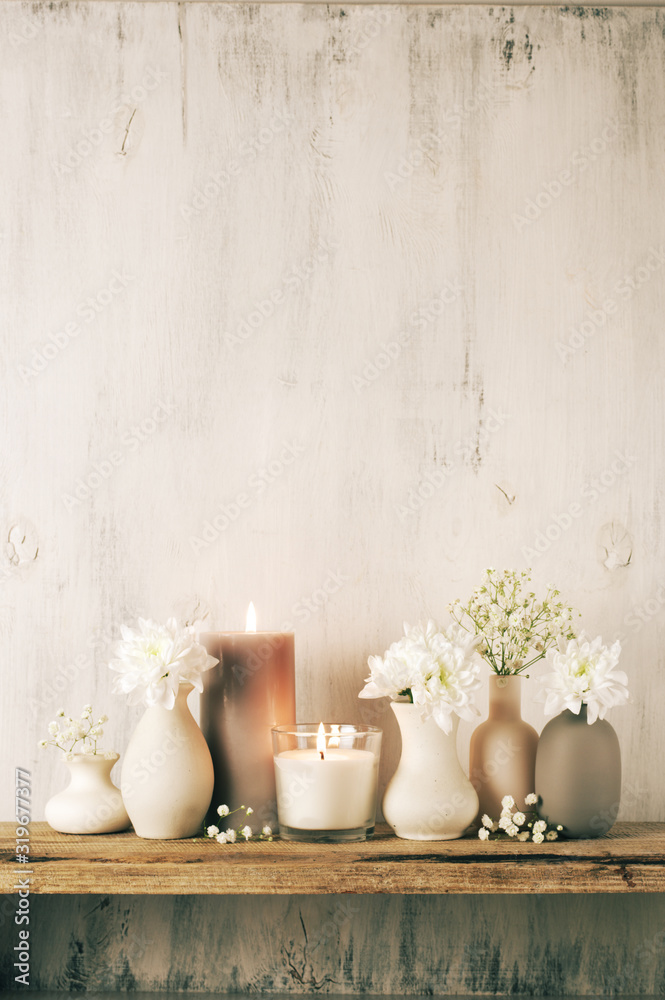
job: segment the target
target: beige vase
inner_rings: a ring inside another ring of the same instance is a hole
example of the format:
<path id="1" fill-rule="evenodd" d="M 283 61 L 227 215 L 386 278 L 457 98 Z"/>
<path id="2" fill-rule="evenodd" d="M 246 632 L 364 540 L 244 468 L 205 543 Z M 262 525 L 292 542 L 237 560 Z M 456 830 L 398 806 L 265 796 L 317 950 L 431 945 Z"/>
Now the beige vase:
<path id="1" fill-rule="evenodd" d="M 182 839 L 202 833 L 203 821 L 211 800 L 213 788 L 213 765 L 205 739 L 186 702 L 193 685 L 181 683 L 172 711 L 157 705 L 147 709 L 138 724 L 125 753 L 121 784 L 124 802 L 137 836 L 148 839 Z"/>
<path id="2" fill-rule="evenodd" d="M 130 821 L 124 806 L 121 793 L 111 780 L 111 771 L 117 760 L 117 756 L 110 759 L 101 754 L 87 754 L 77 753 L 65 761 L 70 773 L 70 783 L 66 789 L 51 798 L 47 803 L 45 809 L 46 820 L 55 831 L 68 834 L 91 834 L 112 833 L 128 829 Z"/>
<path id="3" fill-rule="evenodd" d="M 470 779 L 478 795 L 480 804 L 479 817 L 486 813 L 494 820 L 500 817 L 502 797 L 512 795 L 518 808 L 523 808 L 526 795 L 535 791 L 535 765 L 538 736 L 536 730 L 521 718 L 521 701 L 522 679 L 519 675 L 493 675 L 489 679 L 489 718 L 479 725 L 472 734 L 470 746 Z"/>

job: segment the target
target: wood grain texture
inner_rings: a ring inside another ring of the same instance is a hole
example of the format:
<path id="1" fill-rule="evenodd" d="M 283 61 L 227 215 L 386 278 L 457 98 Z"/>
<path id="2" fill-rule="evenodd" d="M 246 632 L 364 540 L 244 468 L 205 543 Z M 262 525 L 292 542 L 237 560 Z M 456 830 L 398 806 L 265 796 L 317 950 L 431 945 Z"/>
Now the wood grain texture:
<path id="1" fill-rule="evenodd" d="M 127 897 L 100 895 L 75 897 L 36 896 L 32 901 L 34 954 L 31 987 L 76 992 L 161 990 L 230 993 L 362 994 L 509 995 L 555 996 L 659 994 L 665 971 L 665 898 L 651 895 L 591 896 L 394 896 Z M 0 984 L 5 985 L 13 934 L 0 934 Z"/>
<path id="2" fill-rule="evenodd" d="M 12 842 L 13 828 L 5 824 L 0 842 L 0 891 L 10 893 L 17 871 L 31 871 L 31 894 L 88 893 L 180 895 L 379 893 L 437 894 L 536 893 L 656 893 L 665 891 L 665 826 L 658 824 L 621 824 L 606 837 L 591 840 L 522 845 L 504 841 L 482 844 L 475 838 L 446 842 L 418 843 L 397 839 L 385 826 L 366 844 L 320 845 L 279 841 L 221 846 L 207 840 L 143 841 L 131 833 L 82 837 L 57 834 L 44 824 L 36 824 L 30 840 L 30 866 L 16 865 Z"/>
<path id="3" fill-rule="evenodd" d="M 0 421 L 5 433 L 0 469 L 1 586 L 0 657 L 4 671 L 0 816 L 13 816 L 12 765 L 34 771 L 34 819 L 66 777 L 56 757 L 37 757 L 36 743 L 59 704 L 75 713 L 87 700 L 110 715 L 107 740 L 122 751 L 140 714 L 110 693 L 107 639 L 134 616 L 206 615 L 209 628 L 241 627 L 250 598 L 264 627 L 295 626 L 299 718 L 379 722 L 385 729 L 382 783 L 396 766 L 400 739 L 386 706 L 357 702 L 369 654 L 384 650 L 408 620 L 444 615 L 448 600 L 468 593 L 485 565 L 532 565 L 537 586 L 554 579 L 594 633 L 622 634 L 633 703 L 613 717 L 625 758 L 622 818 L 665 820 L 665 789 L 653 765 L 665 755 L 662 673 L 665 640 L 662 509 L 665 426 L 662 415 L 664 272 L 653 252 L 665 233 L 664 163 L 665 51 L 663 11 L 643 8 L 465 7 L 7 2 L 0 3 L 0 175 L 4 179 L 0 223 Z M 543 713 L 527 690 L 524 715 L 539 729 Z M 465 761 L 471 725 L 462 724 L 459 755 Z M 562 358 L 559 344 L 582 341 Z M 239 492 L 251 502 L 236 515 Z"/>

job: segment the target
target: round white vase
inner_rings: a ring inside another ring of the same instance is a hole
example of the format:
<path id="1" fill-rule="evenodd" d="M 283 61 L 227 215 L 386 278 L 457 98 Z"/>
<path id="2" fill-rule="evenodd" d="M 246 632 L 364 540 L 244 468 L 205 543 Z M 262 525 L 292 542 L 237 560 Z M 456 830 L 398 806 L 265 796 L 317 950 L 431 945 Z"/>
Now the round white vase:
<path id="1" fill-rule="evenodd" d="M 445 734 L 432 718 L 423 722 L 418 705 L 394 702 L 390 704 L 399 724 L 402 738 L 402 752 L 397 769 L 386 789 L 383 801 L 383 815 L 398 837 L 411 840 L 428 841 L 456 839 L 462 837 L 476 816 L 478 809 L 478 796 L 459 763 L 456 744 L 459 718 L 453 714 L 453 728 L 451 734 Z"/>
<path id="2" fill-rule="evenodd" d="M 121 782 L 122 795 L 136 834 L 144 839 L 182 839 L 201 833 L 204 818 L 210 804 L 213 790 L 213 765 L 206 741 L 187 704 L 187 699 L 193 685 L 182 683 L 172 710 L 157 706 L 148 708 L 140 720 L 125 753 Z"/>
<path id="3" fill-rule="evenodd" d="M 80 753 L 64 760 L 70 772 L 70 783 L 66 789 L 52 797 L 47 803 L 45 809 L 46 820 L 55 831 L 68 834 L 91 834 L 112 833 L 127 829 L 131 825 L 120 791 L 111 781 L 111 771 L 119 757 L 107 758 L 100 754 L 84 754 Z"/>

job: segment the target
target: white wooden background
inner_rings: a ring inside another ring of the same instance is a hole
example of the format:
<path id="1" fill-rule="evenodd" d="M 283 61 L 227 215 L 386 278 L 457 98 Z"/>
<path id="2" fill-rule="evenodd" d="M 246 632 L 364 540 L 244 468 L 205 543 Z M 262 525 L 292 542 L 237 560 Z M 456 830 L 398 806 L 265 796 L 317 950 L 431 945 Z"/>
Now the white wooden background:
<path id="1" fill-rule="evenodd" d="M 33 769 L 36 819 L 65 778 L 55 756 L 40 757 L 35 745 L 58 706 L 75 713 L 88 700 L 111 716 L 108 741 L 122 751 L 140 714 L 110 692 L 106 639 L 135 616 L 206 615 L 210 628 L 243 628 L 246 605 L 254 600 L 262 627 L 296 626 L 299 718 L 369 719 L 374 706 L 357 702 L 368 656 L 399 636 L 402 621 L 444 615 L 447 601 L 467 594 L 485 566 L 533 566 L 536 584 L 555 580 L 594 634 L 623 635 L 633 704 L 614 714 L 625 762 L 623 818 L 665 819 L 663 700 L 665 573 L 662 496 L 665 228 L 665 17 L 660 9 L 255 5 L 191 3 L 10 3 L 0 4 L 0 317 L 2 392 L 0 635 L 3 676 L 1 817 L 13 817 L 13 767 Z M 247 506 L 203 547 L 192 540 L 243 492 Z M 379 714 L 386 727 L 383 779 L 395 765 L 398 739 L 390 715 Z M 527 690 L 525 715 L 540 728 L 544 721 Z M 471 726 L 464 724 L 459 746 L 464 760 Z"/>

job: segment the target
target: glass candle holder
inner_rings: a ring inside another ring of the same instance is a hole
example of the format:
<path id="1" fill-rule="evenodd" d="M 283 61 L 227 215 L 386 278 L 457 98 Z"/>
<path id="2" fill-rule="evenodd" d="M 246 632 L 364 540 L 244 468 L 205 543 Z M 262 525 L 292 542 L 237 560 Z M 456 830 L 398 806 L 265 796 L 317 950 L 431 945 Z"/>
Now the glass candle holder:
<path id="1" fill-rule="evenodd" d="M 280 838 L 285 840 L 327 842 L 343 842 L 364 841 L 374 832 L 377 797 L 378 773 L 382 733 L 381 729 L 367 725 L 302 723 L 273 727 L 272 732 Z"/>

